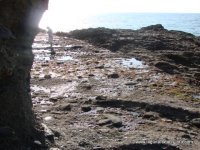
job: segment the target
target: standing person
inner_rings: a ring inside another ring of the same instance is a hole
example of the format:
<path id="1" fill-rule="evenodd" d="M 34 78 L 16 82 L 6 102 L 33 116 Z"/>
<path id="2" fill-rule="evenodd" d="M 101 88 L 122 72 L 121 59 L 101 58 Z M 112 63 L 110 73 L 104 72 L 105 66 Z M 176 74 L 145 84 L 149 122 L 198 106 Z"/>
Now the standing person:
<path id="1" fill-rule="evenodd" d="M 49 27 L 47 27 L 48 32 L 47 30 L 48 36 L 48 41 L 50 44 L 51 54 L 55 54 L 55 52 L 53 48 L 53 33 L 51 28 Z"/>

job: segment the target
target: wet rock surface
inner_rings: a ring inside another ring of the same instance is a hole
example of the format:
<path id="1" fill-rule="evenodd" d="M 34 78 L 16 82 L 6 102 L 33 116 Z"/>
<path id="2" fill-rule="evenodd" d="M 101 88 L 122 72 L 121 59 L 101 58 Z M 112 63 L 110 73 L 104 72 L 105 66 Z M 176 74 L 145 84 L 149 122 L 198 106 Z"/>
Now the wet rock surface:
<path id="1" fill-rule="evenodd" d="M 77 30 L 70 32 L 68 36 L 76 38 L 87 41 L 97 46 L 106 48 L 112 51 L 120 51 L 126 54 L 131 55 L 140 59 L 145 60 L 156 67 L 165 72 L 171 74 L 181 74 L 188 82 L 193 84 L 200 85 L 199 75 L 200 71 L 200 38 L 191 34 L 179 31 L 169 30 L 165 29 L 161 24 L 141 28 L 142 29 L 137 30 L 128 30 L 118 29 L 118 30 L 103 28 L 86 29 L 82 30 Z"/>
<path id="2" fill-rule="evenodd" d="M 37 115 L 43 122 L 48 129 L 46 134 L 50 140 L 54 142 L 51 149 L 70 150 L 76 150 L 81 149 L 90 150 L 94 149 L 98 150 L 139 149 L 149 150 L 162 149 L 172 149 L 195 150 L 199 148 L 200 135 L 199 124 L 200 113 L 199 109 L 200 103 L 199 95 L 200 91 L 199 87 L 189 83 L 182 75 L 176 73 L 177 70 L 180 74 L 180 66 L 172 62 L 161 59 L 166 54 L 159 51 L 156 53 L 146 49 L 143 54 L 143 50 L 131 51 L 124 53 L 119 51 L 115 52 L 110 51 L 108 46 L 105 48 L 96 47 L 86 42 L 68 37 L 64 37 L 54 36 L 54 45 L 55 55 L 51 57 L 46 33 L 40 33 L 37 36 L 33 45 L 34 62 L 31 74 L 31 92 L 34 109 Z M 169 63 L 179 68 L 173 69 L 173 73 L 167 73 L 152 65 L 152 61 Z M 124 34 L 124 38 L 128 38 L 127 31 L 119 30 L 120 34 Z M 110 30 L 106 31 L 106 36 L 110 38 L 110 33 L 117 32 Z M 140 29 L 150 34 L 148 29 Z M 140 33 L 142 31 L 132 31 L 129 33 L 136 32 Z M 161 32 L 167 32 L 159 27 Z M 119 39 L 116 35 L 116 44 Z M 140 40 L 146 43 L 146 39 Z M 157 31 L 157 28 L 152 30 Z M 104 40 L 102 43 L 106 44 Z"/>

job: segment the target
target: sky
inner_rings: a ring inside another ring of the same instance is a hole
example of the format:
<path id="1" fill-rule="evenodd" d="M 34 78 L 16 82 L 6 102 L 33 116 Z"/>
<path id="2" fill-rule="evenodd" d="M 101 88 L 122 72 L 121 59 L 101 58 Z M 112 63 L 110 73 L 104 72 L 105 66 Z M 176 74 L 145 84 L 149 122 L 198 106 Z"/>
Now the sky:
<path id="1" fill-rule="evenodd" d="M 46 11 L 41 21 L 39 27 L 44 28 L 47 26 L 51 26 L 54 28 L 59 24 L 63 23 L 63 28 L 66 21 L 68 26 L 76 24 L 78 24 L 78 19 L 79 21 L 85 17 L 98 14 L 107 13 L 114 13 L 139 12 L 166 13 L 200 13 L 200 0 L 48 0 L 50 1 L 49 6 L 49 10 Z M 67 19 L 64 22 L 63 18 Z"/>

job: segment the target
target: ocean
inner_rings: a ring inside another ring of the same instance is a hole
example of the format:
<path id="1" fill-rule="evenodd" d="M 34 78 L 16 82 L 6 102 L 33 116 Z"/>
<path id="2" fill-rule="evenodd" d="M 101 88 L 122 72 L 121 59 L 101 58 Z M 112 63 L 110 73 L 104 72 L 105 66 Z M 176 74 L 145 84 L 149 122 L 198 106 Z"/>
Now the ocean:
<path id="1" fill-rule="evenodd" d="M 112 13 L 108 14 L 103 14 L 87 16 L 73 16 L 68 17 L 64 15 L 61 17 L 55 17 L 57 18 L 49 17 L 48 19 L 50 18 L 51 23 L 47 24 L 44 23 L 47 23 L 45 19 L 44 18 L 41 22 L 41 28 L 46 28 L 46 26 L 50 26 L 53 30 L 54 32 L 59 31 L 68 32 L 72 30 L 79 29 L 89 28 L 104 27 L 114 29 L 132 29 L 134 30 L 139 29 L 146 26 L 157 24 L 162 24 L 166 29 L 171 30 L 177 30 L 186 32 L 191 33 L 197 36 L 200 36 L 200 13 Z"/>
<path id="2" fill-rule="evenodd" d="M 103 27 L 115 29 L 121 28 L 122 29 L 135 29 L 133 30 L 139 29 L 146 26 L 157 24 L 162 24 L 166 29 L 171 30 L 178 30 L 191 33 L 197 36 L 200 36 L 200 13 L 186 13 L 188 14 L 180 13 L 118 13 L 114 14 L 104 14 L 89 17 L 82 20 L 82 28 L 97 27 Z"/>

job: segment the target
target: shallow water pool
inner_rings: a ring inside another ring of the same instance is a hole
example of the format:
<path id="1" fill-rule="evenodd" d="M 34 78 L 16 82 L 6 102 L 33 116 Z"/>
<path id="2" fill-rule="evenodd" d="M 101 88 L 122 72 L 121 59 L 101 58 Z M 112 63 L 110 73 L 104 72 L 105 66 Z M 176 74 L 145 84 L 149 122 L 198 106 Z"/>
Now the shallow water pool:
<path id="1" fill-rule="evenodd" d="M 147 65 L 144 65 L 143 62 L 138 60 L 134 58 L 122 58 L 119 60 L 118 61 L 122 66 L 130 68 L 135 68 L 140 69 L 147 68 Z"/>

